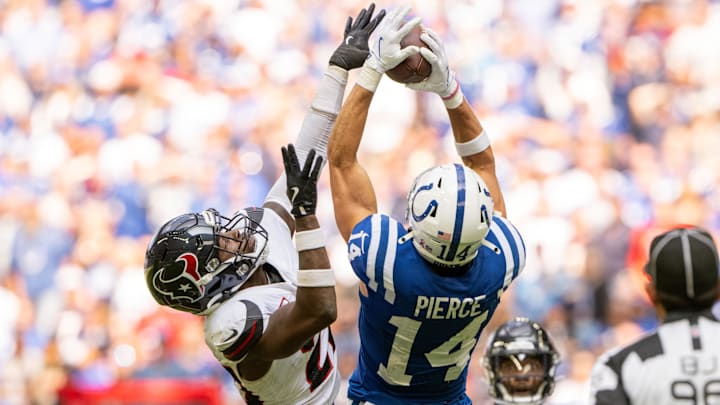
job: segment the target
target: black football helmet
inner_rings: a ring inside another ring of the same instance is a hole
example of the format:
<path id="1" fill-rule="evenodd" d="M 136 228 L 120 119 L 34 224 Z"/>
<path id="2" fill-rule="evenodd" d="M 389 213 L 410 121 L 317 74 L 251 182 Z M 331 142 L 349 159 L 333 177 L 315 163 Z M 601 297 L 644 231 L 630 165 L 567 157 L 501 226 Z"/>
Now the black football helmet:
<path id="1" fill-rule="evenodd" d="M 518 317 L 507 322 L 500 326 L 491 337 L 482 361 L 489 380 L 489 392 L 492 398 L 499 404 L 541 404 L 554 390 L 556 368 L 559 362 L 559 355 L 546 331 L 538 323 L 525 318 Z"/>
<path id="2" fill-rule="evenodd" d="M 206 314 L 226 300 L 243 285 L 258 268 L 264 264 L 268 254 L 268 232 L 249 216 L 247 211 L 241 211 L 230 217 L 221 216 L 215 209 L 209 209 L 199 213 L 184 214 L 174 218 L 162 226 L 149 244 L 146 254 L 144 267 L 146 283 L 154 299 L 160 304 L 182 311 L 202 315 Z M 223 261 L 219 258 L 220 251 L 230 257 Z M 238 249 L 228 250 L 227 246 L 239 246 Z"/>

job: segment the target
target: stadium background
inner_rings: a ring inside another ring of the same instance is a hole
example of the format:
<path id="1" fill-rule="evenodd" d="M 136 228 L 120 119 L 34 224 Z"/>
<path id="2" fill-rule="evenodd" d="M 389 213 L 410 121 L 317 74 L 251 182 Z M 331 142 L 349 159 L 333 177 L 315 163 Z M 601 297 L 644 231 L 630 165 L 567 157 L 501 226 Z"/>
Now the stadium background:
<path id="1" fill-rule="evenodd" d="M 165 220 L 184 211 L 214 207 L 222 211 L 259 203 L 282 168 L 278 146 L 294 139 L 329 55 L 340 41 L 345 18 L 368 4 L 363 0 L 207 0 L 203 1 L 137 0 L 0 0 L 0 404 L 54 404 L 60 396 L 65 403 L 93 404 L 88 393 L 116 399 L 131 394 L 150 402 L 150 394 L 190 398 L 194 384 L 199 392 L 216 392 L 206 403 L 235 403 L 240 397 L 204 345 L 200 319 L 157 307 L 145 289 L 141 265 L 148 236 Z M 588 371 L 599 352 L 634 338 L 657 323 L 643 292 L 641 269 L 649 236 L 675 223 L 698 223 L 720 237 L 720 2 L 699 0 L 650 1 L 630 0 L 447 0 L 414 2 L 414 12 L 445 39 L 451 64 L 491 137 L 510 217 L 523 233 L 528 251 L 527 266 L 487 330 L 513 315 L 527 315 L 541 322 L 551 332 L 564 356 L 556 400 L 584 400 Z M 379 88 L 361 153 L 375 183 L 381 209 L 403 217 L 405 191 L 421 168 L 456 159 L 444 111 L 437 97 L 417 94 L 385 78 Z M 334 225 L 326 172 L 320 183 L 320 214 L 338 276 L 339 318 L 334 328 L 344 378 L 353 370 L 357 350 L 355 282 Z M 480 343 L 471 364 L 467 390 L 476 403 L 484 403 L 485 391 L 478 359 L 485 342 Z"/>

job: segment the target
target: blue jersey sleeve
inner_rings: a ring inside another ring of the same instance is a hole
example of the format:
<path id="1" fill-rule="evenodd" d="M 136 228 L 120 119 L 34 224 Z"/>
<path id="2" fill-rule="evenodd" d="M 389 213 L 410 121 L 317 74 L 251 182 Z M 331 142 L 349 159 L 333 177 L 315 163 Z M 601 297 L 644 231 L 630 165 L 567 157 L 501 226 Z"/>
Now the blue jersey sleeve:
<path id="1" fill-rule="evenodd" d="M 519 276 L 525 266 L 526 252 L 524 242 L 518 230 L 510 221 L 503 217 L 499 216 L 494 216 L 487 240 L 497 246 L 504 257 L 506 265 L 506 272 L 503 286 L 503 290 L 507 289 L 510 283 Z"/>
<path id="2" fill-rule="evenodd" d="M 365 218 L 354 227 L 348 242 L 348 255 L 352 269 L 358 278 L 366 284 L 372 291 L 377 291 L 379 286 L 386 284 L 385 289 L 392 284 L 392 271 L 399 237 L 403 236 L 407 232 L 399 222 L 386 215 L 374 214 Z"/>
<path id="3" fill-rule="evenodd" d="M 367 284 L 369 280 L 366 269 L 367 265 L 367 256 L 370 245 L 370 237 L 372 230 L 372 218 L 376 215 L 372 215 L 365 218 L 354 227 L 348 241 L 347 247 L 348 249 L 348 256 L 352 268 L 357 277 L 362 281 Z"/>

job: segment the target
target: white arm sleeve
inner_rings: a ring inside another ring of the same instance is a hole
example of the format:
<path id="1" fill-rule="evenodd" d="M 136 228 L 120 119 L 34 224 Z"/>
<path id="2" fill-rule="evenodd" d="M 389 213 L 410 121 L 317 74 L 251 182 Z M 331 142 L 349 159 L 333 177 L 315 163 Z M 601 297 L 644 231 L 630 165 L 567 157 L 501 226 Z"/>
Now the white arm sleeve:
<path id="1" fill-rule="evenodd" d="M 292 206 L 286 193 L 287 186 L 286 181 L 286 176 L 284 172 L 283 172 L 270 189 L 265 199 L 265 203 L 270 202 L 274 202 L 280 204 L 287 212 L 291 212 Z"/>
<path id="2" fill-rule="evenodd" d="M 330 65 L 321 79 L 317 92 L 312 102 L 311 107 L 303 122 L 301 129 L 295 142 L 295 146 L 299 161 L 302 167 L 309 151 L 314 148 L 319 155 L 323 157 L 325 163 L 327 159 L 327 146 L 329 137 L 342 104 L 348 76 L 348 72 L 334 65 Z"/>
<path id="3" fill-rule="evenodd" d="M 303 121 L 298 137 L 294 143 L 299 162 L 302 167 L 310 150 L 314 148 L 319 155 L 323 157 L 323 168 L 327 160 L 327 148 L 328 140 L 342 103 L 348 76 L 348 71 L 331 64 L 324 74 L 310 108 Z M 265 202 L 273 201 L 281 205 L 290 213 L 292 206 L 286 194 L 286 178 L 284 172 L 282 174 L 271 188 L 266 197 Z"/>

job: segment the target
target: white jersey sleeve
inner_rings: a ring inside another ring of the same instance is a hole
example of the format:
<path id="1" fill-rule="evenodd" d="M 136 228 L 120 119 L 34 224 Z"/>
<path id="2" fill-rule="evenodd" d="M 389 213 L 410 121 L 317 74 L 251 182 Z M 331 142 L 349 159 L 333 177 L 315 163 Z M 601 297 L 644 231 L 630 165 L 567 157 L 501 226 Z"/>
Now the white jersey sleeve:
<path id="1" fill-rule="evenodd" d="M 275 360 L 267 373 L 259 379 L 251 381 L 243 379 L 239 372 L 239 365 L 254 345 L 266 331 L 271 316 L 278 308 L 295 301 L 296 287 L 288 283 L 276 283 L 253 287 L 242 290 L 229 300 L 223 303 L 205 319 L 205 335 L 206 343 L 216 358 L 233 377 L 247 404 L 331 404 L 337 395 L 340 381 L 336 365 L 335 343 L 328 327 L 314 336 L 305 346 L 287 358 Z"/>
<path id="2" fill-rule="evenodd" d="M 278 271 L 284 280 L 295 286 L 297 285 L 297 273 L 299 265 L 298 254 L 291 235 L 290 230 L 285 222 L 276 212 L 271 209 L 256 209 L 256 212 L 260 211 L 259 223 L 268 232 L 268 248 L 269 252 L 266 262 Z"/>

